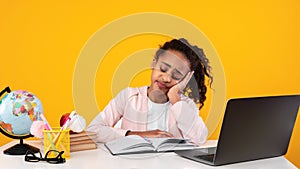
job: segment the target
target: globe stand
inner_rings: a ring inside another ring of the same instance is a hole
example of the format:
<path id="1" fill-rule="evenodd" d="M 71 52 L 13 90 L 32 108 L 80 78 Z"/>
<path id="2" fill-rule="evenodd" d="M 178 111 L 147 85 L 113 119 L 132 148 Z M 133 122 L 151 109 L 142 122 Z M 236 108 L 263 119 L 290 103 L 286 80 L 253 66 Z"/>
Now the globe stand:
<path id="1" fill-rule="evenodd" d="M 17 144 L 5 150 L 4 149 L 4 154 L 11 155 L 25 155 L 28 150 L 33 151 L 31 152 L 37 153 L 41 150 L 37 148 L 30 145 L 26 144 L 23 143 L 23 139 L 20 139 L 20 144 Z"/>

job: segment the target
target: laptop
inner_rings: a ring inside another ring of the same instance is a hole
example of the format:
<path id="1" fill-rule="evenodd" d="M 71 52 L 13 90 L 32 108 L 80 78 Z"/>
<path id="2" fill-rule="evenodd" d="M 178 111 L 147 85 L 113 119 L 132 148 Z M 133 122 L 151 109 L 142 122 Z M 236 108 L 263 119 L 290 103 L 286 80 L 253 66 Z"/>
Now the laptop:
<path id="1" fill-rule="evenodd" d="M 242 98 L 230 99 L 227 103 L 224 117 L 218 142 L 217 147 L 201 149 L 175 151 L 179 156 L 210 165 L 215 166 L 235 163 L 280 156 L 286 154 L 297 115 L 300 103 L 300 95 L 288 95 L 284 96 L 270 96 L 262 97 Z"/>

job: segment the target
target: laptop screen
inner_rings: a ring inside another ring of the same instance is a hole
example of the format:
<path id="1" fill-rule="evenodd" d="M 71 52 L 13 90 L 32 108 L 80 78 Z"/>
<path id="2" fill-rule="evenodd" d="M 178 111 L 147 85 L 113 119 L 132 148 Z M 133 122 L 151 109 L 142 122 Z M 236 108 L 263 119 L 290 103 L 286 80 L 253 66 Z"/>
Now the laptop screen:
<path id="1" fill-rule="evenodd" d="M 218 143 L 215 162 L 217 164 L 222 164 L 253 160 L 284 155 L 287 151 L 290 139 L 299 108 L 300 100 L 300 95 L 293 95 L 291 96 L 272 96 L 266 97 L 246 98 L 232 99 L 228 101 Z"/>

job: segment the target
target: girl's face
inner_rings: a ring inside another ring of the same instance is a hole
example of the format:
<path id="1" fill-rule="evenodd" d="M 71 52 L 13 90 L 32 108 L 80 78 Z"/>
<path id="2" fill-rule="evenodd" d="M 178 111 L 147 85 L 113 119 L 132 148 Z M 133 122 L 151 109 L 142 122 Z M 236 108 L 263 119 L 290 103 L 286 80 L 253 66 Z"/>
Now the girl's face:
<path id="1" fill-rule="evenodd" d="M 150 91 L 154 90 L 158 90 L 157 89 L 162 91 L 166 94 L 168 93 L 169 89 L 181 81 L 190 70 L 190 63 L 183 53 L 175 50 L 167 50 L 159 56 L 158 55 L 158 59 L 153 61 L 152 65 L 151 65 L 153 69 L 151 77 L 151 85 L 149 89 Z"/>

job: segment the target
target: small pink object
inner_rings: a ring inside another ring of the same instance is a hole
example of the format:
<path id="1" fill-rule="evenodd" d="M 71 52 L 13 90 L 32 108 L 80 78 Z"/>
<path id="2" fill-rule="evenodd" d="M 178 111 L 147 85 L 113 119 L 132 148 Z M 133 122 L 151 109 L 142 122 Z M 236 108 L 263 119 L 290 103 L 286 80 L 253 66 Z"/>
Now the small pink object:
<path id="1" fill-rule="evenodd" d="M 43 138 L 43 136 L 44 122 L 42 121 L 34 121 L 31 126 L 30 131 L 31 134 L 38 138 Z"/>

